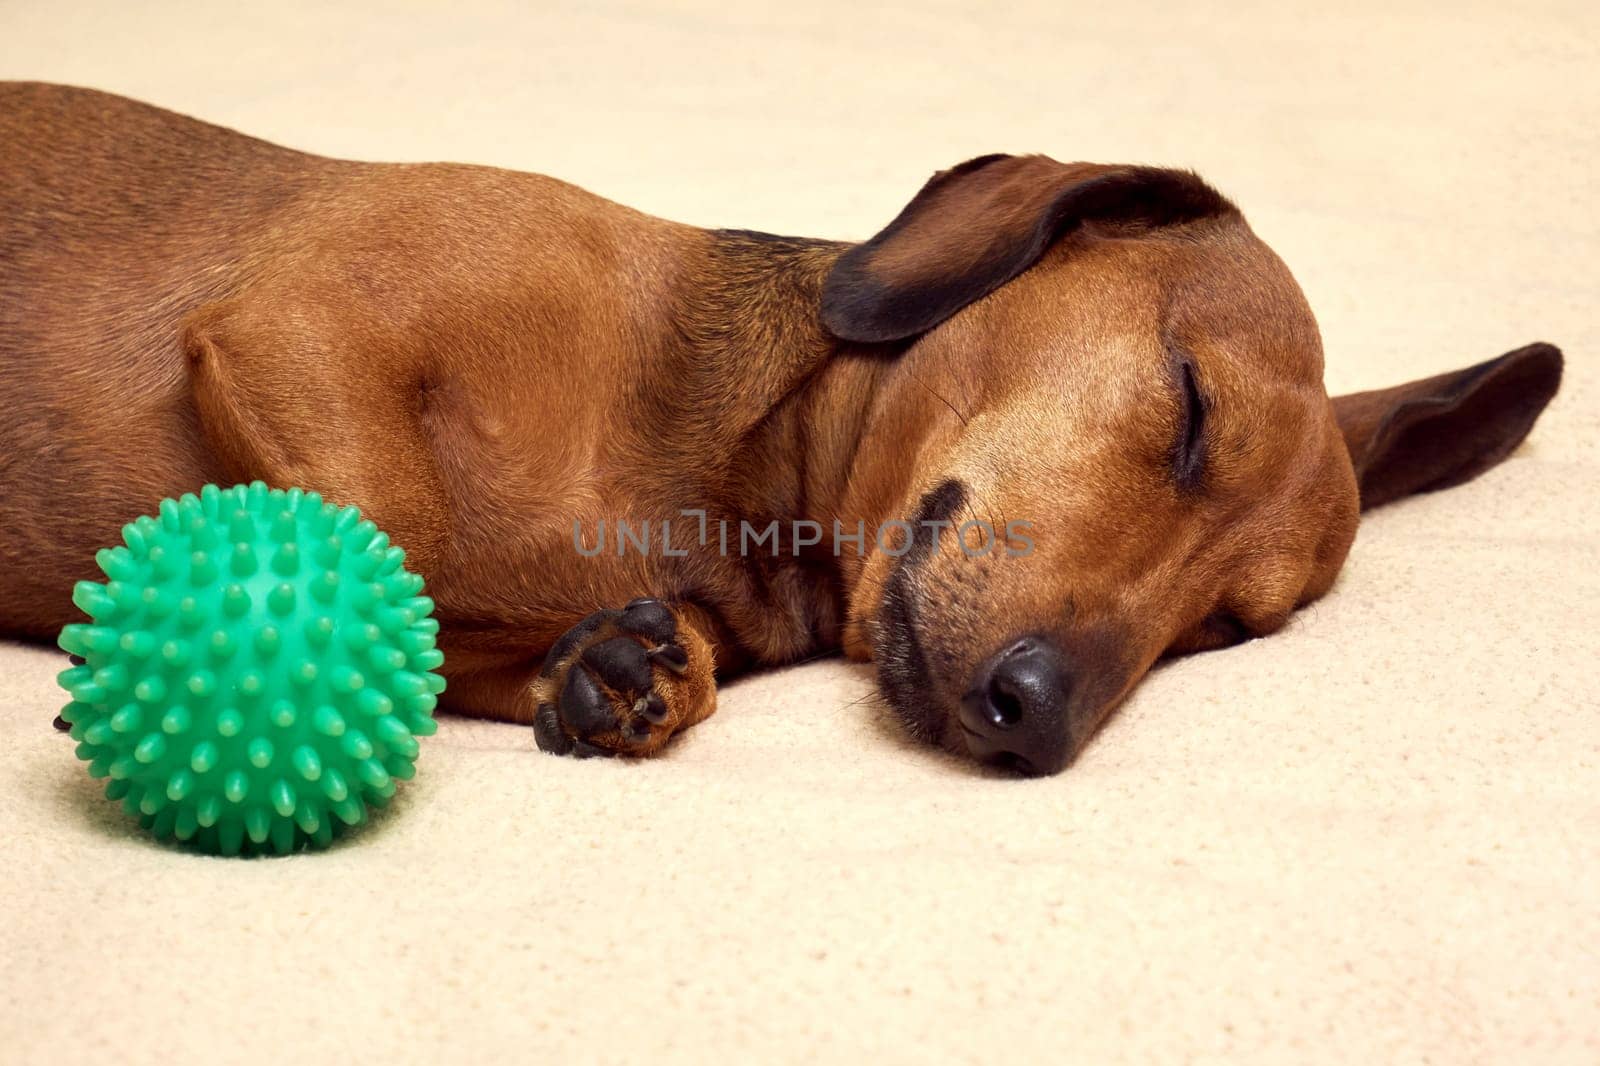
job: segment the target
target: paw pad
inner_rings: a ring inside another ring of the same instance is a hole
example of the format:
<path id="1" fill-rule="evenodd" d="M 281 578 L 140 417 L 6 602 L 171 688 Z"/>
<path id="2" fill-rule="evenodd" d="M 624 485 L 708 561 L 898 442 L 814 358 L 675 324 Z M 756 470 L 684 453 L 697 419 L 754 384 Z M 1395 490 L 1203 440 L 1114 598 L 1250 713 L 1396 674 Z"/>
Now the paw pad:
<path id="1" fill-rule="evenodd" d="M 676 723 L 667 690 L 688 671 L 688 652 L 677 640 L 677 618 L 659 599 L 636 599 L 621 609 L 596 611 L 569 629 L 552 647 L 541 672 L 542 700 L 534 722 L 536 743 L 544 751 L 581 757 L 622 753 L 641 753 L 663 742 Z"/>

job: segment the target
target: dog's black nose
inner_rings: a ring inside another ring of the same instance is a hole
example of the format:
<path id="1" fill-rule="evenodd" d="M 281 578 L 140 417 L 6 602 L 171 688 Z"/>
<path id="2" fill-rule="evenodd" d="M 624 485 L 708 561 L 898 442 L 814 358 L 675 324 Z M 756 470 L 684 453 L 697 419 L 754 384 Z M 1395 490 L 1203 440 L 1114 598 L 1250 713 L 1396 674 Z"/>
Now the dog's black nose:
<path id="1" fill-rule="evenodd" d="M 986 662 L 978 671 L 972 688 L 962 700 L 959 716 L 968 749 L 981 761 L 1008 766 L 1029 774 L 1052 774 L 1064 768 L 1072 753 L 1073 743 L 1068 710 L 1071 688 L 1070 670 L 1062 652 L 1048 641 L 1031 637 L 1017 641 Z"/>

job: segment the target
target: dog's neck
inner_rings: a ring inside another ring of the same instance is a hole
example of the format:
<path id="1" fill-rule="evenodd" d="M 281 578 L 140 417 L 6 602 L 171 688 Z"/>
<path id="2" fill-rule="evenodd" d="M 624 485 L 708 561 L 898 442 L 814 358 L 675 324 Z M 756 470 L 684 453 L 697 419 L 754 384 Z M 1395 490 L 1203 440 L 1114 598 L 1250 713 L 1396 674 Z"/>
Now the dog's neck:
<path id="1" fill-rule="evenodd" d="M 715 281 L 701 289 L 696 346 L 703 363 L 721 383 L 723 425 L 739 437 L 732 470 L 771 483 L 772 491 L 752 500 L 751 515 L 829 521 L 884 520 L 895 500 L 879 500 L 865 487 L 885 481 L 881 467 L 894 461 L 880 450 L 862 446 L 877 423 L 893 418 L 883 386 L 903 370 L 904 345 L 865 346 L 839 340 L 824 329 L 820 311 L 823 287 L 835 261 L 849 244 L 737 231 L 716 231 Z M 896 451 L 908 453 L 917 442 L 900 438 Z"/>
<path id="2" fill-rule="evenodd" d="M 833 604 L 807 604 L 803 612 L 825 620 L 851 605 L 864 561 L 849 540 L 836 555 L 835 521 L 846 535 L 865 529 L 865 552 L 872 553 L 874 534 L 902 499 L 916 441 L 897 438 L 889 448 L 871 442 L 895 413 L 886 409 L 884 384 L 896 373 L 899 351 L 845 343 L 827 333 L 820 318 L 821 291 L 834 262 L 849 245 L 739 231 L 713 231 L 705 260 L 687 275 L 677 305 L 675 331 L 683 340 L 678 413 L 708 420 L 694 427 L 701 448 L 714 441 L 715 454 L 692 456 L 696 468 L 706 472 L 702 491 L 721 500 L 727 513 L 760 529 L 776 518 L 782 531 L 779 557 L 806 571 L 800 585 Z M 813 522 L 822 530 L 822 543 L 794 551 L 789 540 L 793 520 Z M 822 643 L 837 643 L 843 617 L 817 625 Z"/>

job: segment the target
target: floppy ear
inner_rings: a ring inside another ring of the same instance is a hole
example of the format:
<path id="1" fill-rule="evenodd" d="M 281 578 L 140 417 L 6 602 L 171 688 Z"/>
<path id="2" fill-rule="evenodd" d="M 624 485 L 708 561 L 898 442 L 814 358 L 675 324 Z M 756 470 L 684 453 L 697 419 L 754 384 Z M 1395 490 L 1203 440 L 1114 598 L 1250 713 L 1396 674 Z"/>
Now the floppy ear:
<path id="1" fill-rule="evenodd" d="M 982 156 L 935 175 L 883 231 L 842 255 L 827 278 L 822 295 L 822 318 L 828 329 L 841 339 L 872 344 L 903 339 L 929 329 L 1028 269 L 1061 236 L 1085 223 L 1098 223 L 1124 231 L 1156 228 L 1236 212 L 1235 207 L 1191 172 L 1145 167 L 1115 167 L 1082 163 L 1066 165 L 1044 156 Z"/>
<path id="2" fill-rule="evenodd" d="M 1467 481 L 1500 462 L 1523 440 L 1560 385 L 1564 357 L 1552 344 L 1536 343 L 1471 367 L 1386 389 L 1335 397 L 1332 403 L 1358 478 L 1362 510 L 1411 494 L 1450 487 Z"/>

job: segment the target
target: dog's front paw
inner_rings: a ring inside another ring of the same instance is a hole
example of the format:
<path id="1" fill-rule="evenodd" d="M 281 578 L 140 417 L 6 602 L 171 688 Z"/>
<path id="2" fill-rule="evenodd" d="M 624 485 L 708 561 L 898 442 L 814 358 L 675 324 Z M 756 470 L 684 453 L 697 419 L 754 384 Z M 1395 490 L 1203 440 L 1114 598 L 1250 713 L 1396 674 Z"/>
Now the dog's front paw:
<path id="1" fill-rule="evenodd" d="M 543 751 L 582 757 L 618 754 L 643 755 L 657 750 L 676 731 L 708 717 L 715 705 L 711 646 L 677 611 L 656 599 L 637 599 L 621 609 L 598 610 L 572 627 L 551 647 L 533 691 L 539 707 L 534 722 L 536 742 Z"/>

